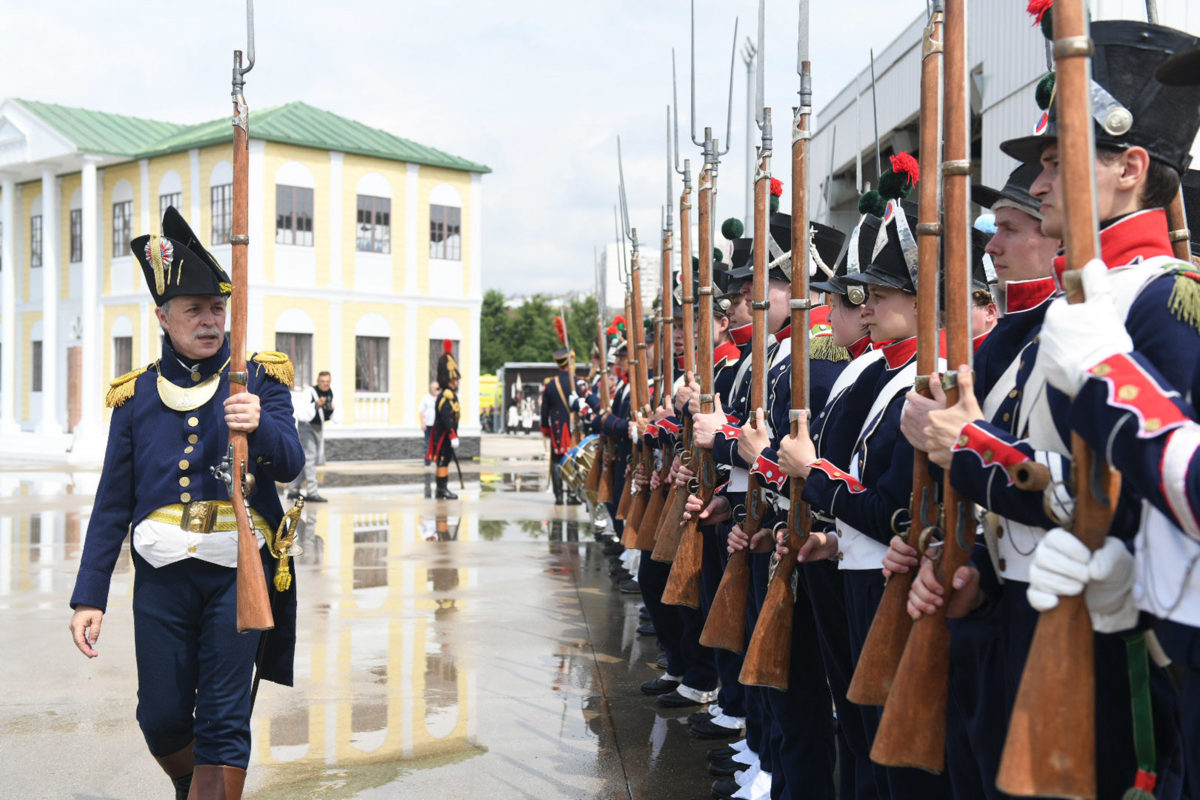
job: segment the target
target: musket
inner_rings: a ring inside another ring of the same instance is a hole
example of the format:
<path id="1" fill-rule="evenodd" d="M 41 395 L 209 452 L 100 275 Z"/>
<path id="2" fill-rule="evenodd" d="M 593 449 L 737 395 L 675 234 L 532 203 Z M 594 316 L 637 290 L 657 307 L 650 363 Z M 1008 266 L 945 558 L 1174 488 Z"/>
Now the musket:
<path id="1" fill-rule="evenodd" d="M 660 383 L 659 404 L 669 410 L 672 406 L 673 382 L 674 375 L 673 268 L 672 264 L 674 224 L 671 151 L 671 107 L 666 108 L 666 143 L 667 153 L 666 176 L 666 201 L 662 237 L 660 326 L 658 350 L 660 368 L 659 377 Z M 665 448 L 659 448 L 660 463 L 660 486 L 653 491 L 639 528 L 638 550 L 654 550 L 656 535 L 668 500 L 674 492 L 674 487 L 667 482 L 674 454 Z"/>
<path id="2" fill-rule="evenodd" d="M 763 408 L 766 395 L 768 334 L 767 330 L 768 284 L 767 244 L 768 230 L 768 199 L 773 141 L 770 108 L 765 107 L 764 4 L 760 0 L 756 119 L 761 134 L 754 185 L 752 312 L 751 398 L 748 421 L 755 427 L 756 410 Z M 750 580 L 749 547 L 730 554 L 700 639 L 702 644 L 741 653 L 746 645 L 746 609 Z M 750 480 L 745 504 L 746 512 L 740 528 L 751 538 L 759 532 L 770 508 L 757 481 Z"/>
<path id="3" fill-rule="evenodd" d="M 247 308 L 248 277 L 247 270 L 248 226 L 248 108 L 244 95 L 245 76 L 254 66 L 253 0 L 247 0 L 248 40 L 244 67 L 242 50 L 234 50 L 232 79 L 233 117 L 233 208 L 231 234 L 232 289 L 231 304 L 229 385 L 231 396 L 247 391 L 248 381 L 246 358 Z M 248 511 L 248 498 L 254 491 L 254 477 L 248 470 L 248 443 L 246 433 L 230 428 L 228 436 L 228 451 L 222 463 L 213 469 L 213 473 L 225 481 L 235 516 L 238 534 L 237 599 L 237 628 L 239 632 L 273 629 L 274 624 L 269 593 L 260 551 Z"/>
<path id="4" fill-rule="evenodd" d="M 1060 597 L 1057 606 L 1040 614 L 1013 711 L 996 784 L 1006 794 L 1090 798 L 1096 797 L 1094 661 L 1093 633 L 1084 595 Z M 1084 300 L 1078 269 L 1100 254 L 1096 205 L 1094 133 L 1090 102 L 1092 48 L 1083 0 L 1056 0 L 1053 15 L 1059 133 L 1058 139 L 1063 185 L 1072 189 L 1064 194 L 1064 247 L 1069 270 L 1062 279 L 1069 303 Z M 1114 515 L 1121 477 L 1073 431 L 1072 436 L 1076 500 L 1071 532 L 1093 552 L 1102 545 Z"/>
<path id="5" fill-rule="evenodd" d="M 791 331 L 791 392 L 789 416 L 792 436 L 799 435 L 799 414 L 807 412 L 809 403 L 809 287 L 809 223 L 807 199 L 808 143 L 811 137 L 809 125 L 812 93 L 811 64 L 809 57 L 809 0 L 799 0 L 798 47 L 799 105 L 793 108 L 792 140 L 791 285 L 790 313 Z M 765 599 L 745 654 L 739 681 L 745 685 L 765 686 L 784 691 L 788 690 L 792 631 L 796 598 L 792 588 L 792 577 L 797 567 L 796 553 L 809 534 L 811 523 L 807 508 L 802 498 L 803 480 L 793 476 L 789 482 L 789 506 L 786 526 L 789 555 L 781 558 L 776 552 L 771 555 L 774 563 Z"/>
<path id="6" fill-rule="evenodd" d="M 970 142 L 967 60 L 966 0 L 946 0 L 944 47 L 945 74 L 943 122 L 945 157 L 942 167 L 944 202 L 944 262 L 946 266 L 946 316 L 947 362 L 952 368 L 971 363 L 972 350 L 970 324 L 970 239 L 971 221 L 969 212 Z M 912 626 L 887 699 L 871 755 L 875 762 L 891 766 L 909 766 L 939 772 L 945 768 L 945 728 L 950 662 L 950 634 L 943 604 L 935 613 L 920 617 Z M 971 504 L 955 490 L 947 474 L 943 486 L 943 547 L 934 561 L 934 572 L 944 588 L 946 605 L 953 597 L 952 575 L 968 561 L 974 544 L 976 527 Z M 943 381 L 949 406 L 957 402 L 959 389 L 951 378 L 958 373 L 949 371 Z M 923 554 L 933 556 L 928 547 Z"/>
<path id="7" fill-rule="evenodd" d="M 684 334 L 684 372 L 695 374 L 695 351 L 694 302 L 691 260 L 691 207 L 692 179 L 689 159 L 684 159 L 680 168 L 677 99 L 674 52 L 672 48 L 673 111 L 674 127 L 674 168 L 684 181 L 679 201 L 680 284 Z M 689 492 L 687 486 L 675 485 L 670 488 L 655 536 L 655 550 L 651 558 L 662 561 L 673 561 L 682 535 L 683 516 Z M 682 466 L 692 469 L 696 462 L 693 452 L 693 420 L 690 414 L 685 419 L 677 448 Z"/>
<path id="8" fill-rule="evenodd" d="M 893 574 L 889 578 L 847 691 L 848 700 L 863 705 L 884 705 L 913 623 L 905 608 L 914 572 Z M 918 309 L 917 390 L 928 396 L 928 376 L 937 369 L 938 345 L 937 311 L 938 299 L 939 223 L 939 180 L 927 179 L 919 184 L 917 305 Z M 944 20 L 943 0 L 935 0 L 924 37 L 920 113 L 920 168 L 923 175 L 936 175 L 940 162 L 940 97 L 942 89 L 942 28 Z M 939 516 L 935 485 L 928 468 L 928 453 L 916 449 L 914 456 L 913 487 L 910 503 L 907 544 L 919 550 L 921 536 L 937 528 Z M 904 534 L 894 522 L 893 527 L 898 536 Z"/>
<path id="9" fill-rule="evenodd" d="M 625 245 L 621 226 L 619 210 L 620 198 L 618 193 L 618 206 L 614 207 L 614 220 L 619 274 L 624 290 L 623 310 L 626 323 L 626 345 L 627 367 L 633 363 L 632 344 L 629 321 L 631 317 L 631 287 L 628 270 L 625 261 Z M 619 498 L 616 514 L 618 520 L 626 520 L 632 498 L 632 465 L 627 465 L 626 476 Z M 626 378 L 631 401 L 631 409 L 636 407 L 633 376 L 627 371 Z M 628 548 L 633 546 L 633 531 L 625 530 L 621 543 Z M 614 461 L 616 457 L 616 442 L 612 440 L 611 445 Z M 610 481 L 614 480 L 610 474 Z"/>
<path id="10" fill-rule="evenodd" d="M 691 54 L 692 66 L 692 142 L 703 146 L 704 164 L 699 177 L 698 215 L 699 309 L 700 339 L 697 357 L 700 388 L 700 413 L 710 413 L 714 410 L 713 376 L 713 227 L 716 187 L 720 158 L 729 151 L 728 137 L 731 129 L 732 109 L 732 92 L 737 45 L 738 22 L 736 18 L 731 45 L 729 89 L 727 107 L 726 145 L 724 151 L 709 127 L 705 127 L 703 139 L 697 141 L 695 127 L 695 107 L 694 6 L 693 1 Z M 683 526 L 677 525 L 671 530 L 678 544 L 672 553 L 672 566 L 662 598 L 663 603 L 700 608 L 700 576 L 704 542 L 697 514 Z M 696 447 L 693 440 L 693 453 L 688 465 L 696 472 L 695 485 L 703 507 L 710 502 L 716 487 L 716 470 L 710 450 Z M 683 494 L 685 503 L 692 486 L 687 491 L 677 490 L 677 497 Z M 683 274 L 690 274 L 690 264 L 685 264 Z"/>
<path id="11" fill-rule="evenodd" d="M 603 291 L 604 275 L 598 258 L 594 257 L 597 283 L 597 301 L 596 338 L 600 362 L 600 392 L 602 413 L 608 413 L 610 404 L 607 371 L 607 359 L 604 322 L 606 313 Z M 585 484 L 585 490 L 590 493 L 597 503 L 603 503 L 611 500 L 611 457 L 608 446 L 608 437 L 602 437 L 601 444 L 594 457 Z M 607 495 L 604 491 L 604 474 L 608 473 Z"/>

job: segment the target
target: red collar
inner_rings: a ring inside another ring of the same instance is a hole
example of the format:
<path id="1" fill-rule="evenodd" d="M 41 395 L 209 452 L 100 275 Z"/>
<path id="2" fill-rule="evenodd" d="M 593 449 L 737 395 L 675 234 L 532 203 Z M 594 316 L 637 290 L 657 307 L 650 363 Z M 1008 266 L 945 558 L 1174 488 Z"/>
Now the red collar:
<path id="1" fill-rule="evenodd" d="M 1124 217 L 1103 228 L 1099 235 L 1101 252 L 1100 257 L 1110 269 L 1134 264 L 1153 257 L 1173 255 L 1165 209 L 1156 208 L 1139 211 Z M 1060 254 L 1054 258 L 1054 273 L 1061 286 L 1061 277 L 1066 268 L 1065 254 Z"/>
<path id="2" fill-rule="evenodd" d="M 747 344 L 752 340 L 753 329 L 752 322 L 741 326 L 729 329 L 729 334 L 734 344 L 739 347 Z"/>
<path id="3" fill-rule="evenodd" d="M 720 364 L 723 360 L 727 360 L 732 363 L 738 360 L 740 356 L 740 349 L 733 342 L 724 341 L 714 349 L 713 364 Z"/>
<path id="4" fill-rule="evenodd" d="M 976 354 L 979 348 L 990 333 L 990 330 L 977 336 L 972 339 L 972 352 Z"/>
<path id="5" fill-rule="evenodd" d="M 903 366 L 915 356 L 917 348 L 917 337 L 913 336 L 902 340 L 894 341 L 876 346 L 883 350 L 888 369 L 895 369 Z"/>
<path id="6" fill-rule="evenodd" d="M 685 369 L 685 356 L 681 355 L 676 358 L 676 368 L 681 371 Z"/>
<path id="7" fill-rule="evenodd" d="M 788 340 L 791 335 L 791 325 L 789 324 L 775 334 L 776 342 L 782 342 Z"/>
<path id="8" fill-rule="evenodd" d="M 852 358 L 857 358 L 865 352 L 870 349 L 872 343 L 868 334 L 853 343 L 847 348 Z"/>
<path id="9" fill-rule="evenodd" d="M 1005 293 L 1005 307 L 1004 311 L 1005 315 L 1031 310 L 1043 304 L 1057 293 L 1058 288 L 1053 275 L 1041 278 L 1021 281 L 1011 281 L 1006 284 Z"/>

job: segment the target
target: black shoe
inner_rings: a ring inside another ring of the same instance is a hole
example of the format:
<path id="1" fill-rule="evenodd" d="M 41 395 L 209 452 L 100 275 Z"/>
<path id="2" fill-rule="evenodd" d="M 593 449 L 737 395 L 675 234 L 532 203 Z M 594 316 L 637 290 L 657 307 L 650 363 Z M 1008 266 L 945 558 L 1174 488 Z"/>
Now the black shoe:
<path id="1" fill-rule="evenodd" d="M 651 618 L 648 609 L 644 606 L 639 607 L 639 620 L 642 622 L 649 622 Z"/>
<path id="2" fill-rule="evenodd" d="M 712 783 L 712 797 L 716 800 L 731 800 L 734 793 L 738 791 L 741 787 L 735 780 L 729 779 L 722 779 Z"/>
<path id="3" fill-rule="evenodd" d="M 703 704 L 699 701 L 693 700 L 679 693 L 677 689 L 670 692 L 659 695 L 657 701 L 659 705 L 668 708 L 684 708 Z"/>
<path id="4" fill-rule="evenodd" d="M 609 572 L 610 576 L 616 577 L 619 576 L 623 579 L 627 577 L 632 577 L 632 573 L 627 570 L 623 563 L 618 560 L 610 565 Z"/>
<path id="5" fill-rule="evenodd" d="M 564 499 L 562 495 L 555 495 L 555 505 L 564 505 Z"/>
<path id="6" fill-rule="evenodd" d="M 567 505 L 573 506 L 582 505 L 582 500 L 574 496 L 570 496 L 567 500 Z"/>
<path id="7" fill-rule="evenodd" d="M 298 491 L 292 490 L 289 489 L 286 494 L 287 499 L 295 500 L 300 496 Z"/>
<path id="8" fill-rule="evenodd" d="M 741 764 L 732 760 L 731 758 L 720 760 L 710 760 L 708 770 L 711 775 L 718 777 L 731 777 L 736 773 L 746 768 L 746 765 Z"/>
<path id="9" fill-rule="evenodd" d="M 715 724 L 712 720 L 691 724 L 691 733 L 694 737 L 702 739 L 733 739 L 740 738 L 744 732 L 744 728 L 729 728 Z"/>
<path id="10" fill-rule="evenodd" d="M 727 746 L 711 749 L 707 751 L 706 755 L 709 760 L 717 760 L 730 759 L 739 752 L 732 747 L 727 745 Z"/>
<path id="11" fill-rule="evenodd" d="M 636 630 L 637 635 L 642 636 L 656 636 L 656 631 L 652 623 L 646 623 L 638 626 Z"/>
<path id="12" fill-rule="evenodd" d="M 714 715 L 713 715 L 707 711 L 698 711 L 690 714 L 687 718 L 688 724 L 693 725 L 713 719 Z"/>
<path id="13" fill-rule="evenodd" d="M 618 556 L 624 553 L 625 549 L 623 545 L 618 541 L 613 541 L 604 545 L 602 551 L 604 555 L 613 556 Z"/>
<path id="14" fill-rule="evenodd" d="M 641 594 L 641 587 L 637 581 L 630 578 L 619 583 L 619 589 L 622 594 Z"/>
<path id="15" fill-rule="evenodd" d="M 305 503 L 325 503 L 329 501 L 322 496 L 318 494 L 313 494 L 315 495 L 305 496 Z"/>
<path id="16" fill-rule="evenodd" d="M 680 685 L 678 681 L 668 679 L 664 677 L 660 677 L 653 680 L 645 682 L 641 685 L 641 690 L 644 694 L 653 696 L 656 695 L 661 696 L 673 692 Z"/>

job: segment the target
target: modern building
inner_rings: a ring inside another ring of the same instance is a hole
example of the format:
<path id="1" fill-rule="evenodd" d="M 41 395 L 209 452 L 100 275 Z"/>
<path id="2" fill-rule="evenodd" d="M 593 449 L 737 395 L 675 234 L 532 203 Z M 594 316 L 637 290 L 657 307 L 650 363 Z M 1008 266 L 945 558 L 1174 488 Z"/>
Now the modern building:
<path id="1" fill-rule="evenodd" d="M 451 340 L 468 388 L 479 375 L 479 314 L 482 296 L 482 178 L 488 167 L 295 101 L 279 107 L 251 111 L 249 127 L 249 349 L 286 351 L 295 363 L 297 387 L 312 383 L 320 369 L 331 371 L 337 412 L 326 436 L 330 459 L 390 458 L 414 455 L 423 447 L 417 412 L 445 340 Z M 0 101 L 0 450 L 94 461 L 102 451 L 107 414 L 102 402 L 107 381 L 159 357 L 160 329 L 128 241 L 158 228 L 163 209 L 175 204 L 222 264 L 229 265 L 232 206 L 231 124 L 228 118 L 188 126 L 12 98 Z M 478 432 L 477 392 L 464 391 L 463 430 L 467 454 L 473 452 Z"/>
<path id="2" fill-rule="evenodd" d="M 918 153 L 919 145 L 920 77 L 923 34 L 927 18 L 923 12 L 900 32 L 896 39 L 874 55 L 875 84 L 872 88 L 870 63 L 864 58 L 863 69 L 818 112 L 810 150 L 809 188 L 814 218 L 849 231 L 858 221 L 857 203 L 861 192 L 877 184 L 874 106 L 883 168 L 888 169 L 887 157 L 898 152 Z M 968 72 L 971 79 L 972 181 L 999 188 L 1017 163 L 998 149 L 1003 140 L 1031 134 L 1042 113 L 1034 98 L 1035 85 L 1048 72 L 1048 43 L 1025 10 L 1026 3 L 1008 2 L 970 3 L 968 18 Z M 1159 23 L 1200 35 L 1200 3 L 1160 2 Z M 1146 19 L 1146 4 L 1141 0 L 1090 0 L 1092 19 Z"/>

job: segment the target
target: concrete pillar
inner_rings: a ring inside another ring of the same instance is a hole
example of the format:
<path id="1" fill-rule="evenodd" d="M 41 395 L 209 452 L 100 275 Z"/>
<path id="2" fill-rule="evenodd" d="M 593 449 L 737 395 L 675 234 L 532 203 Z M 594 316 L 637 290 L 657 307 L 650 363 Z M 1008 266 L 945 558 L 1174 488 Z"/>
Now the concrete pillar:
<path id="1" fill-rule="evenodd" d="M 18 269 L 15 244 L 19 235 L 16 220 L 17 205 L 15 183 L 11 177 L 5 175 L 0 181 L 0 273 L 0 434 L 11 434 L 19 431 L 16 413 L 16 400 L 18 393 L 16 370 L 16 355 L 18 346 L 15 304 L 17 286 L 16 277 Z"/>
<path id="2" fill-rule="evenodd" d="M 42 402 L 41 419 L 37 427 L 37 433 L 55 435 L 63 432 L 59 419 L 60 400 L 57 379 L 60 362 L 64 360 L 59 354 L 57 309 L 59 298 L 59 215 L 58 188 L 56 176 L 51 170 L 47 169 L 42 172 L 42 322 L 43 333 L 42 346 Z"/>
<path id="3" fill-rule="evenodd" d="M 93 434 L 99 429 L 101 401 L 100 372 L 103 361 L 103 340 L 98 312 L 99 286 L 100 242 L 98 222 L 99 216 L 97 182 L 97 159 L 85 155 L 81 171 L 82 215 L 82 303 L 81 310 L 82 376 L 81 397 L 82 412 L 77 435 L 84 436 Z"/>

